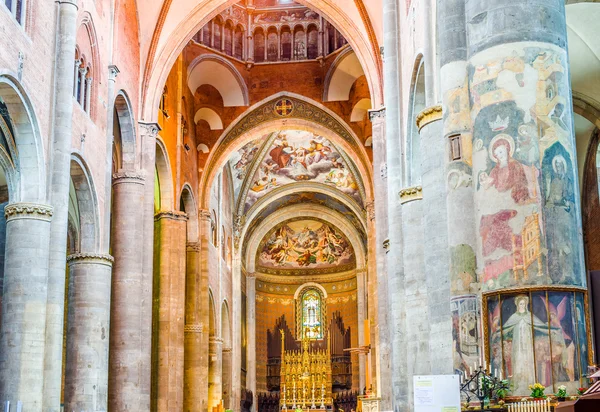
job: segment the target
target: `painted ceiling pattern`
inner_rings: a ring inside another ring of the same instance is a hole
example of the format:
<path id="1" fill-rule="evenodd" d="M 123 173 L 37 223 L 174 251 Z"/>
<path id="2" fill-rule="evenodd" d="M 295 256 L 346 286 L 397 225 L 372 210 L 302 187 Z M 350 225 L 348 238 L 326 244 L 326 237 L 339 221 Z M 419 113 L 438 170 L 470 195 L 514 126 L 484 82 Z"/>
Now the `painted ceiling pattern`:
<path id="1" fill-rule="evenodd" d="M 353 248 L 347 238 L 338 229 L 327 223 L 316 219 L 300 218 L 287 221 L 277 226 L 269 232 L 261 242 L 256 255 L 257 270 L 262 273 L 286 275 L 313 273 L 333 273 L 350 270 L 356 267 Z"/>
<path id="2" fill-rule="evenodd" d="M 306 131 L 289 130 L 272 134 L 248 143 L 232 155 L 229 162 L 234 182 L 234 189 L 238 210 L 245 213 L 264 196 L 281 187 L 300 182 L 311 182 L 324 184 L 335 188 L 352 198 L 361 208 L 363 204 L 359 183 L 354 172 L 355 168 L 349 161 L 328 139 Z"/>

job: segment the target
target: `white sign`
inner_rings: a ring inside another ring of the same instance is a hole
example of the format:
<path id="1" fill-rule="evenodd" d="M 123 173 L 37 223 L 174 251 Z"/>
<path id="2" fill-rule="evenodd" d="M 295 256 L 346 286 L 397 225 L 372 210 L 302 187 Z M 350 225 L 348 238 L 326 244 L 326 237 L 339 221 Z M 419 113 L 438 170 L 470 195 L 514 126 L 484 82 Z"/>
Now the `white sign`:
<path id="1" fill-rule="evenodd" d="M 460 398 L 459 375 L 431 375 L 429 376 L 413 376 L 413 383 L 414 405 L 414 412 L 460 412 Z"/>

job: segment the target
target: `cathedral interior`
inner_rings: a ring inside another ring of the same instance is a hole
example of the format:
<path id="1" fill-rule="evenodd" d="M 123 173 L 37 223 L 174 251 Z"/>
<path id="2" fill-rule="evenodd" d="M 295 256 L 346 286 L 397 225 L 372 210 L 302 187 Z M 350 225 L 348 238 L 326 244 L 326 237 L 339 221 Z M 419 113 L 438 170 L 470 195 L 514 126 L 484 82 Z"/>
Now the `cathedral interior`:
<path id="1" fill-rule="evenodd" d="M 600 360 L 600 49 L 596 37 L 600 3 L 591 0 L 96 0 L 4 0 L 0 7 L 0 408 L 6 412 L 173 412 L 272 412 L 311 409 L 370 412 L 415 410 L 414 376 L 455 375 L 462 380 L 479 368 L 506 382 L 509 402 L 528 397 L 535 382 L 552 395 L 564 387 L 568 396 L 590 386 Z"/>

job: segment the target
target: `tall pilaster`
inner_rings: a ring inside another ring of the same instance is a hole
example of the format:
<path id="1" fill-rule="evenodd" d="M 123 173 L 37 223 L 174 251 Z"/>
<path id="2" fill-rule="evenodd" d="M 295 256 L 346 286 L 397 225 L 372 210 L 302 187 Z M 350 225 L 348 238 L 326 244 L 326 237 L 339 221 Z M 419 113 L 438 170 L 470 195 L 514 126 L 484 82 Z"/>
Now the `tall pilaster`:
<path id="1" fill-rule="evenodd" d="M 452 354 L 452 320 L 450 316 L 450 279 L 448 275 L 449 268 L 447 211 L 446 200 L 446 177 L 444 168 L 440 167 L 445 155 L 445 142 L 442 131 L 442 106 L 433 106 L 425 109 L 415 117 L 420 136 L 421 150 L 421 184 L 423 192 L 423 207 L 426 212 L 423 215 L 423 237 L 425 246 L 423 250 L 424 270 L 427 292 L 429 335 L 429 354 L 428 358 L 431 364 L 430 374 L 448 374 L 453 371 Z"/>
<path id="2" fill-rule="evenodd" d="M 232 363 L 232 385 L 231 389 L 232 409 L 238 408 L 241 400 L 241 380 L 242 358 L 242 287 L 241 279 L 242 273 L 240 239 L 241 232 L 243 225 L 243 221 L 236 218 L 234 221 L 234 250 L 232 262 L 232 343 L 231 353 Z"/>
<path id="3" fill-rule="evenodd" d="M 208 261 L 208 250 L 210 239 L 210 211 L 200 208 L 198 215 L 200 240 L 198 244 L 188 244 L 188 287 L 186 291 L 186 323 L 184 327 L 185 339 L 185 350 L 184 367 L 185 371 L 184 384 L 184 411 L 208 411 L 208 357 L 209 321 Z M 197 254 L 198 260 L 195 278 L 191 270 L 191 262 L 194 254 Z M 195 286 L 190 286 L 193 281 Z"/>
<path id="4" fill-rule="evenodd" d="M 143 260 L 140 252 L 143 248 L 142 235 L 144 231 L 143 215 L 134 207 L 144 202 L 144 177 L 140 174 L 129 172 L 114 174 L 113 185 L 114 194 L 112 219 L 113 223 L 112 251 L 114 256 L 110 330 L 109 383 L 108 392 L 109 410 L 132 411 L 150 411 L 149 393 L 144 393 L 144 385 L 150 374 L 150 356 L 144 352 L 142 330 L 147 318 L 151 318 L 151 311 L 143 311 L 144 300 L 152 298 L 146 296 L 143 281 Z"/>
<path id="5" fill-rule="evenodd" d="M 372 123 L 373 149 L 373 159 L 375 198 L 369 218 L 370 224 L 375 226 L 376 246 L 375 250 L 377 269 L 377 301 L 378 321 L 376 327 L 376 343 L 378 354 L 377 374 L 379 378 L 377 382 L 377 394 L 381 399 L 381 410 L 392 410 L 392 346 L 390 328 L 390 315 L 388 293 L 389 288 L 387 270 L 387 250 L 384 245 L 388 237 L 388 225 L 387 210 L 388 204 L 385 129 L 385 108 L 369 112 L 369 116 Z"/>
<path id="6" fill-rule="evenodd" d="M 401 410 L 408 407 L 408 379 L 406 371 L 406 342 L 404 322 L 406 318 L 404 300 L 396 297 L 404 295 L 404 271 L 402 259 L 403 242 L 402 235 L 402 209 L 397 197 L 402 188 L 403 172 L 403 149 L 401 141 L 401 106 L 399 80 L 401 75 L 399 33 L 398 24 L 400 18 L 398 14 L 398 5 L 396 0 L 385 0 L 383 4 L 384 34 L 384 71 L 386 114 L 386 126 L 385 135 L 387 162 L 388 218 L 389 252 L 387 256 L 387 269 L 389 286 L 388 297 L 390 304 L 390 331 L 392 335 L 392 366 L 393 404 L 395 410 Z"/>
<path id="7" fill-rule="evenodd" d="M 42 409 L 44 374 L 44 354 L 45 342 L 49 244 L 51 222 L 53 211 L 51 206 L 27 203 L 16 203 L 5 206 L 6 226 L 6 242 L 4 284 L 2 307 L 2 322 L 0 332 L 0 399 L 15 405 L 19 400 L 23 402 L 24 410 L 38 411 Z"/>
<path id="8" fill-rule="evenodd" d="M 64 315 L 68 216 L 72 130 L 73 96 L 73 84 L 72 71 L 75 54 L 77 22 L 77 2 L 73 0 L 62 0 L 57 2 L 58 12 L 58 32 L 56 36 L 54 79 L 54 96 L 52 120 L 53 127 L 51 144 L 48 153 L 52 154 L 49 161 L 50 189 L 49 198 L 54 210 L 51 226 L 46 318 L 44 368 L 44 393 L 43 410 L 50 412 L 58 412 L 60 408 L 62 375 Z M 85 88 L 84 80 L 81 88 Z"/>
<path id="9" fill-rule="evenodd" d="M 141 142 L 141 162 L 140 167 L 144 178 L 143 201 L 143 209 L 142 242 L 140 250 L 142 255 L 142 264 L 140 298 L 140 309 L 143 316 L 140 323 L 140 347 L 141 351 L 140 368 L 142 374 L 139 390 L 143 399 L 142 404 L 149 407 L 151 394 L 151 370 L 152 348 L 152 325 L 153 301 L 152 302 L 154 243 L 154 202 L 156 155 L 156 138 L 160 128 L 158 124 L 140 122 L 138 130 Z"/>
<path id="10" fill-rule="evenodd" d="M 157 382 L 157 410 L 162 411 L 182 410 L 183 406 L 184 388 L 184 326 L 186 291 L 186 234 L 187 214 L 175 211 L 157 213 L 155 220 L 155 260 L 154 267 L 156 288 L 153 293 L 158 304 L 157 323 L 155 323 L 157 338 L 157 349 L 158 364 L 155 371 Z"/>
<path id="11" fill-rule="evenodd" d="M 193 395 L 197 393 L 200 386 L 196 377 L 199 375 L 201 366 L 201 338 L 203 331 L 203 326 L 200 322 L 201 318 L 199 303 L 200 287 L 200 264 L 201 242 L 189 243 L 188 241 L 186 251 L 186 284 L 185 313 L 184 338 L 184 405 L 183 409 L 185 412 L 196 411 L 200 411 L 198 398 Z"/>
<path id="12" fill-rule="evenodd" d="M 109 66 L 108 87 L 108 94 L 107 98 L 110 103 L 107 112 L 107 124 L 105 153 L 105 191 L 103 216 L 104 216 L 102 232 L 102 251 L 108 252 L 110 248 L 110 235 L 112 199 L 112 183 L 113 161 L 114 126 L 115 94 L 115 86 L 117 75 L 121 72 L 116 65 Z"/>
<path id="13" fill-rule="evenodd" d="M 111 277 L 113 259 L 110 255 L 94 254 L 76 254 L 68 256 L 69 274 L 69 285 L 66 358 L 65 381 L 65 410 L 74 411 L 107 411 L 110 311 Z"/>
<path id="14" fill-rule="evenodd" d="M 251 411 L 256 412 L 257 410 L 257 396 L 256 389 L 257 385 L 256 376 L 256 295 L 256 279 L 255 274 L 246 274 L 246 295 L 247 303 L 246 308 L 247 319 L 246 323 L 247 333 L 247 369 L 246 388 L 252 392 L 253 400 Z"/>

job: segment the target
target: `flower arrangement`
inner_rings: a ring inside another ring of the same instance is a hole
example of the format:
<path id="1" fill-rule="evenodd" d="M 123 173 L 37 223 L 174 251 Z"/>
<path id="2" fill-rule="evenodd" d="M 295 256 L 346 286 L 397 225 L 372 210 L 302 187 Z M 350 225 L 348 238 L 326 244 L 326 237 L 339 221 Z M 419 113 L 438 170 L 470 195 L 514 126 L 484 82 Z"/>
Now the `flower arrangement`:
<path id="1" fill-rule="evenodd" d="M 588 389 L 586 388 L 581 387 L 579 388 L 578 388 L 577 392 L 579 396 L 582 396 L 585 392 Z"/>
<path id="2" fill-rule="evenodd" d="M 566 386 L 564 385 L 562 385 L 558 387 L 558 392 L 555 394 L 559 401 L 565 399 L 567 395 Z"/>
<path id="3" fill-rule="evenodd" d="M 496 395 L 499 400 L 501 400 L 505 399 L 508 394 L 509 390 L 509 381 L 507 380 L 500 380 L 499 383 L 498 388 L 496 391 Z"/>
<path id="4" fill-rule="evenodd" d="M 544 399 L 547 397 L 544 393 L 545 388 L 542 384 L 538 383 L 533 384 L 535 385 L 529 385 L 529 389 L 532 391 L 530 396 L 536 399 Z"/>

